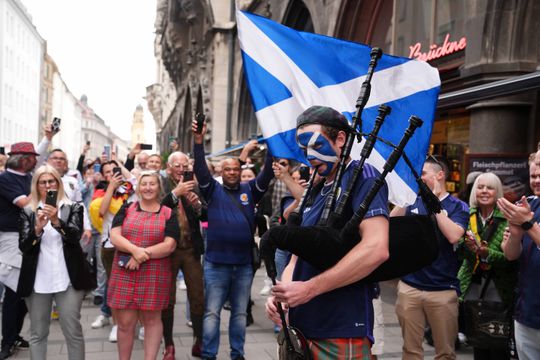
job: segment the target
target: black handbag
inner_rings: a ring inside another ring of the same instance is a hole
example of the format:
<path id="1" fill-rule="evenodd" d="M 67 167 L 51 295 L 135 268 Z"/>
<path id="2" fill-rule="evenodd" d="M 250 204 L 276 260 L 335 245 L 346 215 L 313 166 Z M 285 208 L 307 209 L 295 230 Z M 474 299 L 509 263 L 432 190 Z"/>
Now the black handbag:
<path id="1" fill-rule="evenodd" d="M 82 275 L 84 279 L 84 290 L 94 290 L 97 286 L 97 261 L 95 256 L 89 256 L 85 253 L 83 253 L 84 261 L 84 266 Z"/>
<path id="2" fill-rule="evenodd" d="M 508 342 L 511 336 L 511 311 L 502 302 L 490 301 L 483 299 L 491 278 L 490 273 L 483 286 L 481 293 L 480 298 L 476 300 L 464 300 L 465 329 L 465 334 L 468 339 L 468 343 L 474 347 L 483 348 L 493 348 L 508 349 Z"/>
<path id="3" fill-rule="evenodd" d="M 261 264 L 261 259 L 259 247 L 253 238 L 252 243 L 252 266 L 254 271 L 260 268 Z"/>

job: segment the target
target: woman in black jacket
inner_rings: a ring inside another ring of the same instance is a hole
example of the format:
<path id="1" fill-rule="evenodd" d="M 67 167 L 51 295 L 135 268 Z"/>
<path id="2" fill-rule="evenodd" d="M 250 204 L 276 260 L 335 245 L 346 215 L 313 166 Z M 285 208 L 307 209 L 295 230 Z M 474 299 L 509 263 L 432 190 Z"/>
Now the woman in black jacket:
<path id="1" fill-rule="evenodd" d="M 55 169 L 48 165 L 44 165 L 35 172 L 32 181 L 30 205 L 22 210 L 20 216 L 20 230 L 19 247 L 23 254 L 22 264 L 17 293 L 24 298 L 27 305 L 31 323 L 30 352 L 32 359 L 46 359 L 52 300 L 56 302 L 60 316 L 60 322 L 67 346 L 69 359 L 85 359 L 85 346 L 80 317 L 81 307 L 85 291 L 95 287 L 95 282 L 91 277 L 79 242 L 83 231 L 83 205 L 70 202 L 65 195 L 61 178 Z"/>

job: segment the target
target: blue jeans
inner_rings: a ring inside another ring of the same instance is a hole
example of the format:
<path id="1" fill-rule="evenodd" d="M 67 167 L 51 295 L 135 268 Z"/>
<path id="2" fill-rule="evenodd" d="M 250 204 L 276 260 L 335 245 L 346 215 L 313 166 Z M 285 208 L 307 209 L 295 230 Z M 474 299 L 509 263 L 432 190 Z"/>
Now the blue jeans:
<path id="1" fill-rule="evenodd" d="M 244 355 L 244 348 L 246 328 L 247 307 L 251 290 L 253 272 L 251 264 L 241 265 L 236 265 L 216 264 L 205 260 L 204 267 L 205 307 L 203 322 L 203 345 L 202 358 L 215 358 L 218 352 L 220 337 L 220 315 L 223 305 L 228 298 L 230 300 L 231 308 L 231 315 L 229 325 L 229 340 L 231 348 L 230 355 L 233 359 Z"/>
<path id="2" fill-rule="evenodd" d="M 515 333 L 515 337 L 518 354 L 520 360 L 535 360 L 540 359 L 540 329 L 537 329 L 526 326 L 514 320 Z"/>

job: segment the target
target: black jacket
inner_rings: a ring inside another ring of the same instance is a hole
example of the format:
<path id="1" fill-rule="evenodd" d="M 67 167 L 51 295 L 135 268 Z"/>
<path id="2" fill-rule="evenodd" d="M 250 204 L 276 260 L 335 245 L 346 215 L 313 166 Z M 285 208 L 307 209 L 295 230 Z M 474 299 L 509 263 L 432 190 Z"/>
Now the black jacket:
<path id="1" fill-rule="evenodd" d="M 55 229 L 62 235 L 64 256 L 71 284 L 75 290 L 90 290 L 96 287 L 95 277 L 91 275 L 89 265 L 86 260 L 80 245 L 80 241 L 83 230 L 83 205 L 76 203 L 69 205 L 62 205 L 59 212 L 60 227 Z M 25 297 L 31 295 L 34 287 L 38 258 L 40 253 L 41 237 L 36 236 L 35 231 L 35 212 L 28 208 L 24 208 L 20 213 L 19 234 L 19 248 L 22 253 L 22 262 L 17 292 L 18 296 Z"/>
<path id="2" fill-rule="evenodd" d="M 199 215 L 193 207 L 184 197 L 180 197 L 186 214 L 191 231 L 191 240 L 193 244 L 193 253 L 196 258 L 200 257 L 204 252 L 204 242 L 201 234 L 199 221 L 203 221 L 206 217 L 206 204 L 198 192 L 197 193 L 202 204 L 201 212 Z M 166 194 L 161 203 L 173 209 L 176 209 L 178 205 L 178 200 L 171 195 L 172 186 L 167 180 L 165 187 Z"/>

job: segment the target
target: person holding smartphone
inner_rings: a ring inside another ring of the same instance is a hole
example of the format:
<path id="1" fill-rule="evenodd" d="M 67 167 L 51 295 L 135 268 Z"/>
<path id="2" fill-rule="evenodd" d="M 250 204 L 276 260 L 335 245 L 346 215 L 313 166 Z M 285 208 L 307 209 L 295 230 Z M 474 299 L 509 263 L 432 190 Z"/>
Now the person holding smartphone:
<path id="1" fill-rule="evenodd" d="M 20 213 L 20 230 L 19 247 L 22 253 L 21 271 L 16 294 L 24 298 L 28 309 L 30 320 L 30 353 L 32 359 L 43 359 L 47 357 L 47 341 L 50 323 L 50 313 L 53 300 L 55 301 L 60 315 L 59 319 L 70 359 L 85 359 L 85 346 L 80 317 L 81 307 L 85 292 L 95 287 L 95 281 L 90 274 L 79 240 L 83 231 L 83 205 L 69 200 L 66 196 L 61 178 L 57 171 L 51 165 L 45 165 L 37 169 L 32 179 L 30 204 Z"/>
<path id="2" fill-rule="evenodd" d="M 120 173 L 114 171 L 115 168 L 120 167 L 116 161 L 112 160 L 101 164 L 101 174 L 104 180 L 97 185 L 89 208 L 90 218 L 94 227 L 100 234 L 100 256 L 106 275 L 106 279 L 110 278 L 115 249 L 110 240 L 110 232 L 114 216 L 128 199 L 131 200 L 134 195 L 134 187 L 135 179 L 124 167 Z M 101 306 L 101 312 L 92 323 L 91 328 L 96 329 L 109 325 L 112 314 L 111 308 L 107 305 L 107 281 L 105 281 L 104 295 Z M 118 327 L 114 324 L 109 335 L 109 342 L 117 342 L 117 333 Z"/>
<path id="3" fill-rule="evenodd" d="M 167 163 L 167 177 L 164 182 L 165 188 L 162 204 L 177 210 L 178 221 L 181 231 L 180 238 L 175 249 L 171 255 L 171 289 L 169 307 L 162 312 L 163 334 L 165 345 L 164 360 L 174 359 L 175 350 L 173 339 L 174 309 L 176 301 L 176 276 L 179 270 L 183 271 L 189 303 L 190 319 L 192 323 L 193 335 L 192 356 L 200 357 L 202 341 L 202 322 L 204 306 L 203 283 L 203 274 L 200 258 L 204 250 L 203 239 L 201 234 L 199 221 L 206 211 L 197 191 L 197 185 L 194 180 L 193 173 L 190 169 L 189 158 L 183 152 L 173 152 L 169 157 Z"/>

